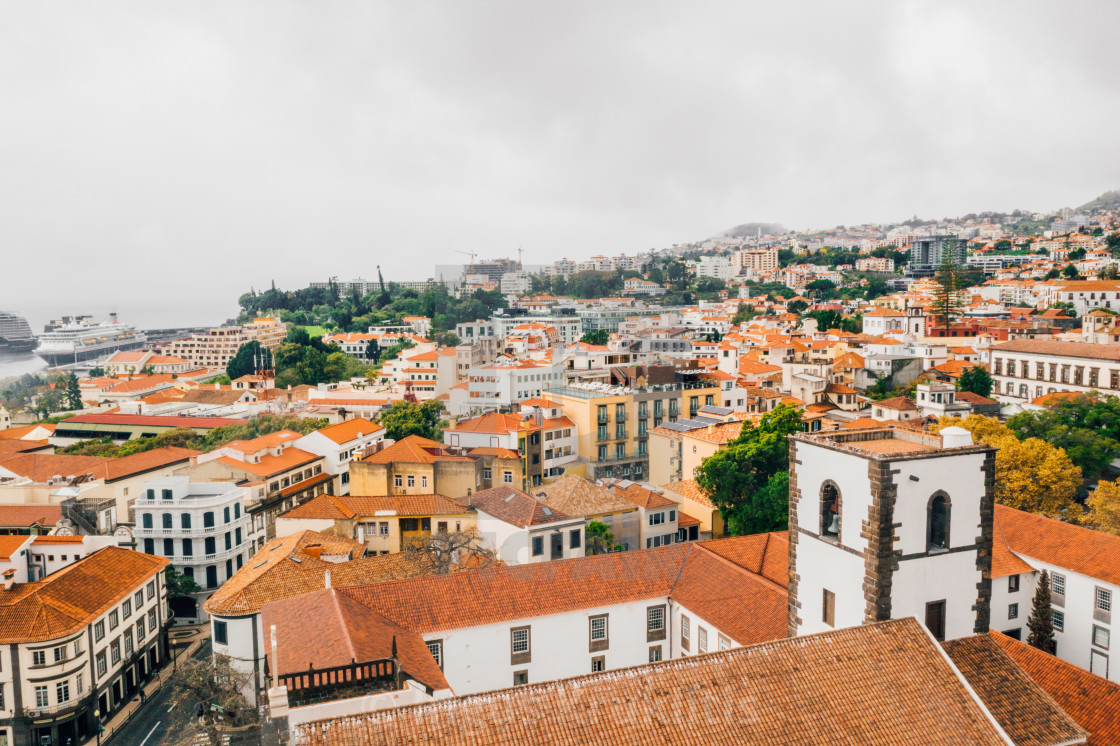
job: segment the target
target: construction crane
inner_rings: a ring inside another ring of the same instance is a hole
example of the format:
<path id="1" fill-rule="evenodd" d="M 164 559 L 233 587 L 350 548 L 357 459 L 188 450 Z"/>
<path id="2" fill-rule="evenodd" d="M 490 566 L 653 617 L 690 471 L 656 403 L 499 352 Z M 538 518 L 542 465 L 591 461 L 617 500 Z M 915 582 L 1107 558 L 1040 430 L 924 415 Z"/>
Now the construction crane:
<path id="1" fill-rule="evenodd" d="M 524 250 L 519 246 L 517 250 L 519 257 L 519 269 L 524 270 L 523 263 L 523 258 Z"/>
<path id="2" fill-rule="evenodd" d="M 463 254 L 469 256 L 471 261 L 470 266 L 472 269 L 476 263 L 477 252 L 472 251 L 468 251 L 456 250 L 456 254 L 457 253 Z"/>

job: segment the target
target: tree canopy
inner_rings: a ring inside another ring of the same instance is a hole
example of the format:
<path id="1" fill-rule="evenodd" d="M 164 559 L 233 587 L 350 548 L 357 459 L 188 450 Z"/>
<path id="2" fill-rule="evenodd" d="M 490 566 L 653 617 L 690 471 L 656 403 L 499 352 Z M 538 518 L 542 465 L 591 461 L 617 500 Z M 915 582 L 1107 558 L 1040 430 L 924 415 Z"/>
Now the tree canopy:
<path id="1" fill-rule="evenodd" d="M 1006 506 L 1055 518 L 1063 518 L 1072 522 L 1079 522 L 1081 510 L 1074 500 L 1081 486 L 1082 472 L 1062 449 L 1038 438 L 1030 438 L 1020 441 L 1012 430 L 995 419 L 978 415 L 969 415 L 966 419 L 943 417 L 929 429 L 935 433 L 946 427 L 955 426 L 968 430 L 975 440 L 997 448 L 995 460 L 995 482 L 996 500 Z"/>
<path id="2" fill-rule="evenodd" d="M 957 385 L 958 390 L 970 392 L 985 397 L 989 397 L 991 393 L 993 385 L 993 381 L 986 367 L 980 365 L 966 369 L 962 372 L 958 380 Z"/>
<path id="3" fill-rule="evenodd" d="M 788 478 L 789 456 L 788 436 L 803 429 L 801 411 L 787 405 L 780 405 L 760 418 L 757 426 L 745 421 L 739 436 L 707 459 L 696 469 L 696 483 L 719 510 L 730 532 L 737 535 L 784 529 L 788 522 Z"/>
<path id="4" fill-rule="evenodd" d="M 440 441 L 442 437 L 441 415 L 444 409 L 443 404 L 436 400 L 429 400 L 422 403 L 403 401 L 396 401 L 380 415 L 379 422 L 386 430 L 386 437 L 395 440 L 400 440 L 411 435 L 415 435 L 432 440 Z"/>
<path id="5" fill-rule="evenodd" d="M 1100 481 L 1095 489 L 1087 499 L 1088 514 L 1085 522 L 1092 527 L 1108 533 L 1120 536 L 1120 481 Z"/>
<path id="6" fill-rule="evenodd" d="M 1084 479 L 1091 483 L 1108 474 L 1111 461 L 1120 455 L 1120 399 L 1114 396 L 1097 394 L 1058 399 L 1046 405 L 1045 409 L 1020 412 L 1008 421 L 1007 426 L 1020 439 L 1037 438 L 1048 442 L 1064 450 L 1074 464 L 1081 468 Z"/>

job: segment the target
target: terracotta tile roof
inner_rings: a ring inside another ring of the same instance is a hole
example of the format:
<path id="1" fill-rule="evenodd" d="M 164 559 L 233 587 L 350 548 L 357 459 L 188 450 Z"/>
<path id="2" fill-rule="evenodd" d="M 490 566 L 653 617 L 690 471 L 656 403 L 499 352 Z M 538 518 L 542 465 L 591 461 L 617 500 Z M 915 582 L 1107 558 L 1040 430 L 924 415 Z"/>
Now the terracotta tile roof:
<path id="1" fill-rule="evenodd" d="M 305 491 L 315 486 L 332 480 L 335 476 L 327 472 L 324 472 L 310 478 L 295 482 L 288 487 L 281 490 L 279 494 L 283 497 L 288 497 Z"/>
<path id="2" fill-rule="evenodd" d="M 217 461 L 232 467 L 266 478 L 286 472 L 321 459 L 319 455 L 293 447 L 287 447 L 281 455 L 263 455 L 257 464 L 227 456 L 218 457 Z"/>
<path id="3" fill-rule="evenodd" d="M 1108 582 L 1120 586 L 1120 537 L 996 504 L 995 520 L 1009 548 L 1015 553 Z"/>
<path id="4" fill-rule="evenodd" d="M 61 506 L 46 504 L 22 504 L 18 505 L 0 505 L 0 527 L 14 528 L 18 527 L 25 528 L 35 525 L 46 527 L 53 527 L 61 519 Z"/>
<path id="5" fill-rule="evenodd" d="M 255 453 L 262 450 L 274 448 L 283 444 L 301 438 L 300 434 L 290 430 L 281 430 L 260 436 L 247 440 L 233 440 L 223 446 L 247 454 Z"/>
<path id="6" fill-rule="evenodd" d="M 21 549 L 36 537 L 29 535 L 0 535 L 0 560 L 9 560 Z"/>
<path id="7" fill-rule="evenodd" d="M 725 558 L 733 563 L 782 587 L 787 589 L 789 579 L 788 556 L 789 548 L 787 531 L 752 535 L 707 541 L 699 545 L 704 549 Z"/>
<path id="8" fill-rule="evenodd" d="M 0 440 L 22 439 L 27 435 L 33 432 L 38 428 L 43 428 L 52 434 L 57 426 L 53 424 L 32 424 L 30 425 L 16 427 L 0 430 Z"/>
<path id="9" fill-rule="evenodd" d="M 431 570 L 429 565 L 409 552 L 367 557 L 362 557 L 364 546 L 353 540 L 306 530 L 278 539 L 271 540 L 204 603 L 208 613 L 226 616 L 244 616 L 256 613 L 267 603 L 322 589 L 326 571 L 331 570 L 332 585 L 337 587 L 417 576 Z M 319 558 L 324 555 L 352 556 L 347 562 L 329 562 Z"/>
<path id="10" fill-rule="evenodd" d="M 361 417 L 353 419 L 323 428 L 316 431 L 340 445 L 357 439 L 359 435 L 364 436 L 379 432 L 384 430 L 383 426 Z"/>
<path id="11" fill-rule="evenodd" d="M 1015 352 L 1106 360 L 1120 361 L 1120 345 L 1042 340 L 1029 340 L 1023 339 L 994 344 L 991 348 L 992 352 Z"/>
<path id="12" fill-rule="evenodd" d="M 979 635 L 943 642 L 942 646 L 983 703 L 1009 735 L 1016 746 L 1049 746 L 1079 742 L 1088 735 L 1034 680 L 987 635 Z"/>
<path id="13" fill-rule="evenodd" d="M 917 411 L 918 409 L 914 402 L 904 396 L 899 396 L 877 401 L 872 404 L 873 407 L 880 407 L 897 411 Z"/>
<path id="14" fill-rule="evenodd" d="M 990 638 L 1000 647 L 1044 690 L 1053 698 L 1066 714 L 1089 733 L 1089 746 L 1114 746 L 1120 743 L 1120 685 L 1088 672 L 1072 664 L 997 632 L 990 632 Z"/>
<path id="15" fill-rule="evenodd" d="M 42 449 L 49 449 L 54 447 L 46 440 L 33 440 L 11 439 L 9 440 L 0 440 L 0 460 L 16 454 L 36 451 Z"/>
<path id="16" fill-rule="evenodd" d="M 396 462 L 415 463 L 433 463 L 437 461 L 467 461 L 472 460 L 464 456 L 453 455 L 447 450 L 444 444 L 415 435 L 410 435 L 378 452 L 363 459 L 366 463 L 387 464 Z"/>
<path id="17" fill-rule="evenodd" d="M 552 509 L 544 503 L 521 491 L 506 485 L 500 485 L 467 497 L 466 502 L 472 507 L 506 523 L 523 528 L 560 521 L 572 520 L 573 516 Z"/>
<path id="18" fill-rule="evenodd" d="M 630 512 L 635 510 L 635 506 L 628 500 L 616 495 L 611 491 L 584 478 L 576 475 L 565 475 L 552 484 L 534 488 L 532 492 L 533 496 L 541 500 L 554 510 L 568 515 L 580 517 L 598 516 L 622 512 Z"/>
<path id="19" fill-rule="evenodd" d="M 12 590 L 0 591 L 0 643 L 15 643 L 55 639 L 85 628 L 114 605 L 131 594 L 168 565 L 168 559 L 110 546 L 94 552 L 39 581 L 13 586 Z"/>
<path id="20" fill-rule="evenodd" d="M 698 526 L 701 524 L 700 520 L 678 510 L 678 517 L 677 522 L 679 527 Z"/>
<path id="21" fill-rule="evenodd" d="M 710 508 L 715 509 L 709 498 L 699 487 L 695 480 L 683 480 L 659 486 L 664 490 L 685 497 L 693 501 Z"/>
<path id="22" fill-rule="evenodd" d="M 644 509 L 653 509 L 665 507 L 673 507 L 677 505 L 674 501 L 637 483 L 633 483 L 624 488 L 616 483 L 609 487 L 615 494 Z"/>
<path id="23" fill-rule="evenodd" d="M 471 456 L 492 456 L 507 459 L 521 459 L 520 453 L 516 450 L 505 448 L 490 446 L 481 446 L 469 450 L 467 453 Z"/>
<path id="24" fill-rule="evenodd" d="M 147 391 L 161 386 L 166 387 L 174 386 L 175 381 L 170 374 L 157 374 L 155 375 L 138 377 L 118 384 L 107 390 L 105 393 L 129 393 L 143 391 Z"/>
<path id="25" fill-rule="evenodd" d="M 605 741 L 630 744 L 694 743 L 775 746 L 789 744 L 861 744 L 867 746 L 896 746 L 901 744 L 1005 746 L 1007 742 L 935 643 L 914 619 L 908 618 L 630 668 L 297 726 L 294 740 L 304 746 L 337 746 L 361 743 L 483 746 L 514 743 L 592 744 Z"/>
<path id="26" fill-rule="evenodd" d="M 79 423 L 88 424 L 108 424 L 140 427 L 144 426 L 167 427 L 188 427 L 200 429 L 214 428 L 245 424 L 245 420 L 231 418 L 176 416 L 140 415 L 118 414 L 90 414 L 88 415 L 77 415 L 66 420 L 67 424 Z"/>
<path id="27" fill-rule="evenodd" d="M 991 405 L 998 404 L 996 400 L 968 391 L 957 391 L 956 396 L 957 400 L 966 402 L 975 406 Z"/>
<path id="28" fill-rule="evenodd" d="M 133 476 L 175 464 L 189 461 L 193 457 L 198 455 L 202 452 L 187 448 L 173 447 L 164 447 L 117 458 L 113 458 L 94 471 L 95 476 L 102 477 L 108 481 L 112 481 Z"/>
<path id="29" fill-rule="evenodd" d="M 744 421 L 734 421 L 726 423 L 718 424 L 685 432 L 671 431 L 682 437 L 693 438 L 722 445 L 741 436 Z"/>
<path id="30" fill-rule="evenodd" d="M 401 516 L 462 515 L 471 512 L 466 504 L 454 499 L 435 494 L 382 496 L 338 496 L 322 494 L 280 515 L 284 518 L 343 520 L 389 514 Z"/>
<path id="31" fill-rule="evenodd" d="M 1036 572 L 1033 567 L 1012 552 L 1004 537 L 1001 523 L 998 519 L 993 522 L 993 552 L 991 574 L 991 578 L 999 578 L 1019 574 Z"/>
<path id="32" fill-rule="evenodd" d="M 270 671 L 289 674 L 366 662 L 388 659 L 395 655 L 405 675 L 434 690 L 448 689 L 449 685 L 422 638 L 378 614 L 349 596 L 334 587 L 266 604 L 262 610 L 262 624 L 266 630 L 275 624 L 279 643 L 277 650 L 279 661 L 273 660 L 271 648 L 266 651 Z"/>
<path id="33" fill-rule="evenodd" d="M 489 413 L 471 419 L 458 422 L 449 432 L 498 433 L 502 434 L 519 429 L 523 419 L 518 415 L 495 413 Z"/>
<path id="34" fill-rule="evenodd" d="M 11 456 L 0 461 L 0 469 L 4 469 L 38 484 L 44 484 L 55 476 L 65 477 L 70 476 L 81 477 L 91 473 L 110 459 L 102 457 L 81 456 L 61 454 L 48 454 L 26 453 Z"/>

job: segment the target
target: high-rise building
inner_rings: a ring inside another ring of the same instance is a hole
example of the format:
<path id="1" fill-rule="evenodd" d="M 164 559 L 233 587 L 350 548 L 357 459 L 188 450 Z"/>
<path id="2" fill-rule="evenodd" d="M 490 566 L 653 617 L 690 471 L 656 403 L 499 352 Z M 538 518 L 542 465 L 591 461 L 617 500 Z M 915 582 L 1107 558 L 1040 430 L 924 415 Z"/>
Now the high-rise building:
<path id="1" fill-rule="evenodd" d="M 946 252 L 951 251 L 957 264 L 963 265 L 966 258 L 966 242 L 953 235 L 928 236 L 914 237 L 911 242 L 910 258 L 906 268 L 906 276 L 911 277 L 925 277 L 934 276 L 942 263 Z"/>

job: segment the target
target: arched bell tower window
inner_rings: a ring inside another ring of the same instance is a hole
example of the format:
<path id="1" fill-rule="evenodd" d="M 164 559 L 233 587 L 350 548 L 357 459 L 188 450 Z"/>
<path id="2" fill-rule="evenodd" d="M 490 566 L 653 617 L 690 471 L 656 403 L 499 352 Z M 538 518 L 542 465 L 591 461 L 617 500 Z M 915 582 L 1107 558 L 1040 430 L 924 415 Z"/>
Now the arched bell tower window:
<path id="1" fill-rule="evenodd" d="M 828 479 L 822 486 L 820 496 L 820 535 L 822 539 L 834 543 L 838 543 L 840 534 L 841 520 L 841 494 L 835 483 Z"/>
<path id="2" fill-rule="evenodd" d="M 927 510 L 927 551 L 933 552 L 947 550 L 949 545 L 951 514 L 951 500 L 945 492 L 937 492 L 930 498 Z"/>

